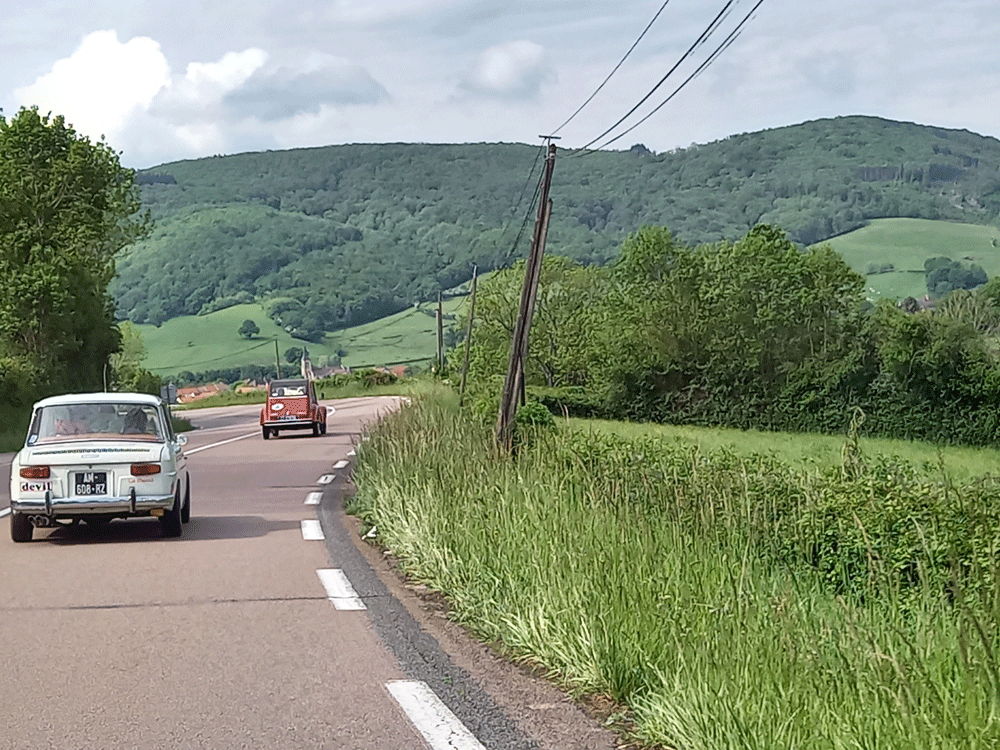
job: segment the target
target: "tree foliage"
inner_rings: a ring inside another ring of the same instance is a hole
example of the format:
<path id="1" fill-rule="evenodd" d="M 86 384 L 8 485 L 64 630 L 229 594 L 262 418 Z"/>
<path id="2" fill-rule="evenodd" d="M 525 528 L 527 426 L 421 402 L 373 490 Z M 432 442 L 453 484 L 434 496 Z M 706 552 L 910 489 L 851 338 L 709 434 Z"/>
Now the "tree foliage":
<path id="1" fill-rule="evenodd" d="M 4 360 L 2 389 L 6 398 L 24 402 L 40 392 L 101 387 L 108 356 L 119 347 L 119 335 L 114 323 L 114 309 L 106 291 L 115 271 L 116 253 L 148 232 L 147 218 L 139 214 L 140 202 L 132 171 L 121 167 L 118 156 L 103 142 L 94 143 L 79 134 L 60 117 L 43 116 L 35 109 L 24 109 L 8 120 L 0 115 L 0 276 L 5 280 L 0 290 L 0 359 Z"/>
<path id="2" fill-rule="evenodd" d="M 995 444 L 1000 426 L 1000 359 L 991 338 L 1000 320 L 993 285 L 949 294 L 935 311 L 901 309 L 889 301 L 873 307 L 863 299 L 864 280 L 826 246 L 801 250 L 778 229 L 761 224 L 737 241 L 686 246 L 663 227 L 644 227 L 624 241 L 617 263 L 607 269 L 582 268 L 563 258 L 546 258 L 540 285 L 536 327 L 532 326 L 526 375 L 530 391 L 550 406 L 587 416 L 794 431 L 843 432 L 856 408 L 866 414 L 865 431 L 870 434 L 980 445 Z M 522 273 L 507 272 L 483 281 L 473 333 L 470 371 L 477 387 L 493 392 L 506 368 Z"/>

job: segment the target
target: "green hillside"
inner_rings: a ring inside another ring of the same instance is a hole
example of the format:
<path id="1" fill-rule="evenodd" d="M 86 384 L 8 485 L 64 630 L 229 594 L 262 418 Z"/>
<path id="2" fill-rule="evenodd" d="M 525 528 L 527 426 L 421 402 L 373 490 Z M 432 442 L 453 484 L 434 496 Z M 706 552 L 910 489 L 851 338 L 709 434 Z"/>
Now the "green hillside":
<path id="1" fill-rule="evenodd" d="M 267 318 L 260 304 L 236 305 L 204 316 L 181 316 L 159 326 L 138 325 L 148 352 L 144 366 L 160 376 L 175 375 L 183 371 L 198 372 L 255 364 L 273 368 L 275 357 L 274 341 L 277 340 L 280 359 L 284 363 L 284 352 L 289 348 L 303 346 L 303 342 L 294 338 Z M 411 308 L 378 321 L 338 331 L 319 344 L 305 343 L 315 364 L 326 364 L 341 353 L 341 364 L 352 368 L 399 363 L 424 363 L 434 358 L 436 347 L 435 304 Z M 443 302 L 446 330 L 465 300 L 462 296 Z M 236 333 L 245 319 L 251 319 L 260 327 L 260 333 L 251 340 L 244 339 Z"/>
<path id="2" fill-rule="evenodd" d="M 359 144 L 206 158 L 160 165 L 141 174 L 144 202 L 157 222 L 155 232 L 120 259 L 112 290 L 120 315 L 136 322 L 158 324 L 180 316 L 211 312 L 231 304 L 264 303 L 269 316 L 300 339 L 321 341 L 325 333 L 376 320 L 435 299 L 438 292 L 469 279 L 474 264 L 486 272 L 525 255 L 530 228 L 514 243 L 526 218 L 538 166 L 539 147 L 520 144 Z M 657 155 L 639 144 L 626 151 L 579 154 L 560 151 L 555 170 L 549 251 L 587 263 L 603 263 L 615 256 L 623 238 L 643 225 L 664 225 L 685 244 L 737 238 L 760 222 L 783 227 L 795 241 L 807 245 L 851 231 L 876 218 L 906 217 L 990 224 L 1000 218 L 1000 141 L 971 133 L 865 117 L 842 117 L 731 137 Z"/>
<path id="3" fill-rule="evenodd" d="M 982 267 L 991 278 L 1000 273 L 1000 250 L 994 243 L 1000 244 L 1000 230 L 995 227 L 951 222 L 911 219 L 882 219 L 873 221 L 865 227 L 827 241 L 840 254 L 854 270 L 866 275 L 868 296 L 871 300 L 883 297 L 901 299 L 910 296 L 919 298 L 927 294 L 924 269 L 924 261 L 931 257 L 946 257 L 966 264 L 974 263 Z M 871 266 L 879 267 L 891 263 L 896 270 L 886 273 L 866 273 Z"/>

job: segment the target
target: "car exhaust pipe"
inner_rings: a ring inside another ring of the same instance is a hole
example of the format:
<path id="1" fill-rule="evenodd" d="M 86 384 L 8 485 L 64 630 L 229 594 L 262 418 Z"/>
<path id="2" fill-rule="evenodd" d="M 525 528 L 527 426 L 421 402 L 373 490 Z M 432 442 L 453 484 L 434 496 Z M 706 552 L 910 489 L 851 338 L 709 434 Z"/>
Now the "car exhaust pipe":
<path id="1" fill-rule="evenodd" d="M 32 515 L 27 518 L 32 525 L 32 526 L 40 528 L 48 527 L 56 525 L 54 520 L 47 516 L 41 515 Z"/>

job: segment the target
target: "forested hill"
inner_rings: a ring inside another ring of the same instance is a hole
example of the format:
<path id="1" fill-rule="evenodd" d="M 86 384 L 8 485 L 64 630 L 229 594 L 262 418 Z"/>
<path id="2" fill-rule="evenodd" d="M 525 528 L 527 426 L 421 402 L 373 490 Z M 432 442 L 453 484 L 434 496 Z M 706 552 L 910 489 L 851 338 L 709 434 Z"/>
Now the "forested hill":
<path id="1" fill-rule="evenodd" d="M 467 280 L 475 263 L 483 271 L 508 263 L 536 181 L 526 181 L 540 148 L 521 144 L 367 144 L 242 154 L 165 164 L 140 173 L 144 200 L 156 221 L 155 232 L 118 262 L 119 277 L 112 286 L 121 317 L 155 324 L 176 316 L 210 311 L 238 301 L 265 300 L 273 317 L 304 338 L 387 315 Z M 643 225 L 664 225 L 687 244 L 738 238 L 760 222 L 781 226 L 799 243 L 810 244 L 860 226 L 866 219 L 898 216 L 994 223 L 1000 218 L 1000 141 L 971 133 L 865 117 L 841 117 L 737 136 L 656 155 L 638 143 L 629 150 L 580 155 L 559 151 L 552 191 L 554 203 L 548 251 L 599 264 L 613 257 L 624 236 Z M 530 221 L 514 257 L 526 255 Z"/>

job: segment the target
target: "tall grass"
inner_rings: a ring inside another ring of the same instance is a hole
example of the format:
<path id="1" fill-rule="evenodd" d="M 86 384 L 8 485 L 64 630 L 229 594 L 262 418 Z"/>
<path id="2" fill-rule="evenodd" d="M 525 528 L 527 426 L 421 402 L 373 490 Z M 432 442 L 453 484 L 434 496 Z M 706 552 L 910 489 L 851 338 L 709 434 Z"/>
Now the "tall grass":
<path id="1" fill-rule="evenodd" d="M 791 467 L 772 458 L 665 444 L 657 439 L 627 439 L 570 431 L 532 434 L 514 462 L 495 455 L 489 429 L 466 418 L 446 400 L 424 398 L 382 423 L 360 449 L 354 510 L 377 527 L 378 538 L 398 556 L 407 572 L 446 594 L 455 618 L 514 656 L 540 665 L 574 692 L 607 694 L 626 707 L 642 742 L 669 748 L 986 748 L 1000 745 L 1000 681 L 997 658 L 999 610 L 994 553 L 975 558 L 974 570 L 954 569 L 952 585 L 941 587 L 931 576 L 919 576 L 904 587 L 878 561 L 880 550 L 870 547 L 871 565 L 860 589 L 840 591 L 807 557 L 818 532 L 814 524 L 794 523 L 835 494 L 863 493 L 861 480 Z M 978 576 L 991 582 L 966 596 L 965 584 Z M 943 538 L 926 529 L 923 538 L 929 546 Z M 938 485 L 926 481 L 919 491 L 936 493 Z M 953 498 L 964 488 L 939 486 Z"/>

